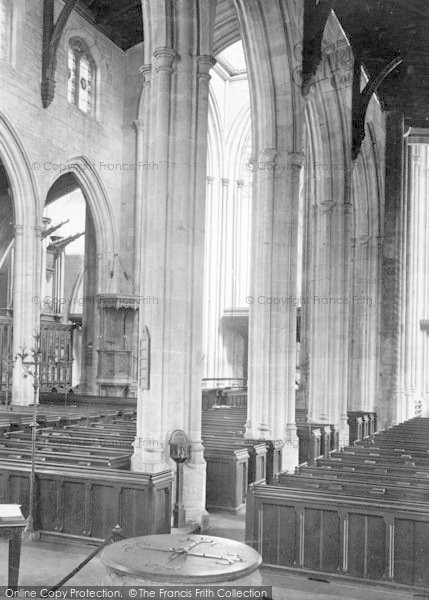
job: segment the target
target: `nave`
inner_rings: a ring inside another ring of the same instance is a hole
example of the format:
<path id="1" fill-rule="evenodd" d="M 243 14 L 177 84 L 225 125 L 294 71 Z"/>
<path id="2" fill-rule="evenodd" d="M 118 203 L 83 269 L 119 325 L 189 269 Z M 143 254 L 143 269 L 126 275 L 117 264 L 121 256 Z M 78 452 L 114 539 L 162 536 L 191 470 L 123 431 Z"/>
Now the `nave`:
<path id="1" fill-rule="evenodd" d="M 204 401 L 202 428 L 207 466 L 206 504 L 211 515 L 205 534 L 244 541 L 260 553 L 263 560 L 262 575 L 275 589 L 275 598 L 329 598 L 324 586 L 328 586 L 332 598 L 346 591 L 349 598 L 403 597 L 429 589 L 427 570 L 429 512 L 429 419 L 419 417 L 378 432 L 359 427 L 368 418 L 357 417 L 359 439 L 341 450 L 323 447 L 317 434 L 310 445 L 314 452 L 292 473 L 284 470 L 272 444 L 245 438 L 246 392 L 219 393 L 215 402 Z M 39 546 L 48 563 L 57 555 L 68 558 L 49 574 L 48 580 L 64 577 L 67 564 L 89 554 L 93 546 L 108 538 L 115 525 L 120 525 L 124 537 L 171 532 L 172 478 L 170 472 L 151 478 L 129 471 L 136 426 L 134 406 L 114 410 L 106 399 L 88 404 L 76 397 L 65 404 L 57 393 L 43 396 L 36 412 L 37 430 L 34 470 L 34 497 L 30 496 L 33 407 L 15 407 L 0 411 L 0 494 L 3 503 L 20 503 L 25 517 L 32 513 L 34 531 L 23 545 L 22 586 L 33 571 L 39 573 L 30 585 L 35 585 L 46 569 L 38 570 L 34 548 Z M 91 583 L 101 568 L 97 558 L 66 584 Z M 302 437 L 302 452 L 308 450 L 307 439 Z M 292 591 L 288 596 L 281 595 L 283 586 Z"/>
<path id="2" fill-rule="evenodd" d="M 100 544 L 123 531 L 124 546 L 144 535 L 168 536 L 182 525 L 210 532 L 212 514 L 247 515 L 244 552 L 256 578 L 260 557 L 279 572 L 308 573 L 422 590 L 427 588 L 425 417 L 429 417 L 429 131 L 428 8 L 422 0 L 87 0 L 0 0 L 0 397 L 5 404 L 0 417 L 0 504 L 20 503 L 25 519 L 16 521 L 15 551 L 20 527 L 42 543 Z M 222 559 L 215 565 L 239 570 L 239 561 Z M 192 564 L 188 548 L 170 556 Z"/>

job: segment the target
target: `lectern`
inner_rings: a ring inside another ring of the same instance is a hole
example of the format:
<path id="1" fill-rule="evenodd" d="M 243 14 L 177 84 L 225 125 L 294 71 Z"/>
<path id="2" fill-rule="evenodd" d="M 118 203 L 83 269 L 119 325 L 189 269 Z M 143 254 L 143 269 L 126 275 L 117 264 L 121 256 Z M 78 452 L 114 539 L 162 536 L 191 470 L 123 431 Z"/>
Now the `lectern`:
<path id="1" fill-rule="evenodd" d="M 8 575 L 8 587 L 17 587 L 18 585 L 22 533 L 26 525 L 26 521 L 23 516 L 21 510 L 20 505 L 12 504 L 0 504 L 0 537 L 9 539 L 9 552 Z"/>

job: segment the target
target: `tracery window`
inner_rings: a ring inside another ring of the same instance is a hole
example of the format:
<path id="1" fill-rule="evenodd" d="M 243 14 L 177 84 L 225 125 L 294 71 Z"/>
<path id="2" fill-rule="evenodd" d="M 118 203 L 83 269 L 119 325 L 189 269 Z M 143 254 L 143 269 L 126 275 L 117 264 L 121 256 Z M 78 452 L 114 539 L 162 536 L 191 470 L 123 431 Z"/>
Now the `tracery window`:
<path id="1" fill-rule="evenodd" d="M 69 44 L 68 57 L 68 101 L 76 106 L 85 113 L 90 114 L 94 113 L 95 93 L 95 64 L 85 44 L 80 40 L 76 39 L 72 39 Z"/>
<path id="2" fill-rule="evenodd" d="M 12 44 L 13 11 L 12 0 L 0 0 L 0 59 L 4 61 L 10 62 L 11 58 Z"/>

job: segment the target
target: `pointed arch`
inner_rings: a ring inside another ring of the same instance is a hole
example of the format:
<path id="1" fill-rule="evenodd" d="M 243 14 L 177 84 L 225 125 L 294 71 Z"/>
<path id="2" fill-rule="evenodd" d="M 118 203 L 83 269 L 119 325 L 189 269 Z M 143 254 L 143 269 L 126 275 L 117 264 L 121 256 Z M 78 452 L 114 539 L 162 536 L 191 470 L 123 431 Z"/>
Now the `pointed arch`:
<path id="1" fill-rule="evenodd" d="M 119 245 L 119 232 L 108 193 L 100 176 L 93 164 L 85 156 L 79 156 L 65 161 L 60 177 L 55 177 L 50 183 L 49 189 L 61 177 L 68 173 L 73 174 L 85 198 L 93 220 L 96 237 L 96 244 L 98 259 L 99 275 L 98 279 L 99 283 L 98 289 L 100 294 L 104 292 L 104 288 L 108 283 L 107 273 L 115 255 L 118 251 Z"/>
<path id="2" fill-rule="evenodd" d="M 21 345 L 32 346 L 34 330 L 38 327 L 40 316 L 38 297 L 40 285 L 40 265 L 41 249 L 40 238 L 41 210 L 37 186 L 32 167 L 19 137 L 6 117 L 0 111 L 0 157 L 7 174 L 11 191 L 14 221 L 15 256 L 14 263 L 13 322 L 13 344 L 12 351 L 15 355 Z M 15 364 L 13 374 L 12 391 L 14 404 L 26 404 L 32 397 L 32 383 L 23 379 L 20 365 Z"/>

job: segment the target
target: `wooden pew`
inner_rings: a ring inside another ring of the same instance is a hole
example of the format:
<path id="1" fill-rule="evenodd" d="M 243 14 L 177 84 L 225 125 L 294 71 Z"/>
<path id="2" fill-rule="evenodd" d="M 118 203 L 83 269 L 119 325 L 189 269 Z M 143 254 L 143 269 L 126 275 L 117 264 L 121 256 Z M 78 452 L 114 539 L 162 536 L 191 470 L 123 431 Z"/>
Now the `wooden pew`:
<path id="1" fill-rule="evenodd" d="M 37 450 L 35 454 L 35 460 L 39 463 L 43 462 L 47 463 L 81 465 L 119 469 L 130 469 L 130 456 L 123 455 L 108 457 L 104 457 L 81 453 L 74 453 L 70 451 L 69 447 L 65 447 L 63 452 L 57 452 L 46 450 Z M 24 447 L 20 449 L 4 448 L 0 448 L 0 462 L 7 460 L 16 460 L 24 462 L 31 462 L 32 453 L 31 448 Z"/>
<path id="2" fill-rule="evenodd" d="M 126 537 L 132 537 L 152 534 L 169 533 L 171 520 L 171 496 L 172 476 L 171 471 L 151 475 L 123 471 L 63 465 L 59 466 L 38 464 L 36 472 L 36 491 L 37 505 L 35 511 L 35 528 L 41 532 L 43 537 L 87 540 L 94 544 L 100 542 L 109 536 L 112 528 L 117 524 L 121 526 Z M 0 502 L 5 503 L 16 503 L 21 505 L 24 515 L 28 515 L 29 481 L 30 466 L 3 459 L 0 466 Z"/>
<path id="3" fill-rule="evenodd" d="M 203 444 L 207 440 L 236 440 L 239 445 L 248 447 L 249 453 L 249 481 L 252 482 L 254 476 L 258 481 L 260 473 L 265 472 L 265 480 L 269 482 L 273 481 L 282 468 L 281 461 L 281 455 L 283 442 L 278 440 L 258 440 L 254 439 L 250 440 L 244 438 L 245 428 L 244 426 L 247 418 L 247 412 L 245 408 L 239 408 L 235 407 L 229 408 L 222 407 L 220 408 L 203 411 L 202 422 L 202 434 Z M 259 448 L 256 453 L 254 447 L 265 443 L 265 458 L 263 458 L 264 452 Z"/>
<path id="4" fill-rule="evenodd" d="M 248 464 L 249 454 L 246 448 L 237 446 L 232 444 L 211 442 L 204 445 L 204 455 L 207 465 L 206 503 L 207 509 L 226 510 L 236 512 L 245 506 L 246 494 L 248 482 Z"/>
<path id="5" fill-rule="evenodd" d="M 43 430 L 38 432 L 38 441 L 41 442 L 44 440 L 53 440 L 56 444 L 82 446 L 102 447 L 119 449 L 129 449 L 133 440 L 110 436 L 93 436 L 91 437 L 66 434 L 60 431 L 47 431 Z M 15 432 L 6 433 L 6 438 L 16 440 L 22 439 L 31 440 L 31 434 L 19 431 Z"/>
<path id="6" fill-rule="evenodd" d="M 392 500 L 406 501 L 429 502 L 429 486 L 424 487 L 420 487 L 398 485 L 392 482 L 390 478 L 385 479 L 384 483 L 365 480 L 361 481 L 355 480 L 351 474 L 340 479 L 333 477 L 306 476 L 302 472 L 299 476 L 293 475 L 282 474 L 279 479 L 279 485 L 289 488 L 300 489 L 304 489 L 323 492 L 323 493 L 345 495 L 364 498 L 369 497 L 373 497 Z"/>
<path id="7" fill-rule="evenodd" d="M 387 474 L 407 475 L 409 473 L 428 472 L 410 464 L 400 464 L 393 462 L 385 463 L 381 461 L 369 460 L 359 461 L 361 460 L 346 460 L 338 459 L 334 460 L 330 459 L 318 459 L 317 464 L 318 466 L 329 467 L 335 466 L 333 468 L 338 469 L 350 467 L 354 467 L 355 470 L 362 470 Z"/>
<path id="8" fill-rule="evenodd" d="M 429 571 L 426 566 L 429 553 L 429 512 L 427 503 L 390 500 L 369 497 L 361 498 L 333 493 L 323 493 L 301 489 L 287 489 L 281 486 L 251 485 L 247 497 L 246 530 L 246 542 L 262 554 L 264 566 L 310 573 L 316 572 L 336 576 L 355 578 L 413 586 L 419 589 L 429 587 Z"/>
<path id="9" fill-rule="evenodd" d="M 387 485 L 391 484 L 406 488 L 427 489 L 429 486 L 429 474 L 417 472 L 405 475 L 400 475 L 384 474 L 365 469 L 355 470 L 353 466 L 342 469 L 314 467 L 315 466 L 306 466 L 299 469 L 295 475 L 309 477 L 324 478 L 334 480 L 352 480 L 357 482 L 370 483 L 373 485 Z M 280 474 L 279 482 L 284 475 Z"/>
<path id="10" fill-rule="evenodd" d="M 66 449 L 75 454 L 85 454 L 107 458 L 122 456 L 130 456 L 134 453 L 131 444 L 128 449 L 121 450 L 121 451 L 104 447 L 83 446 L 68 444 L 67 445 L 57 444 L 49 439 L 47 436 L 41 440 L 36 438 L 36 449 L 55 452 L 65 452 Z M 27 439 L 6 439 L 0 440 L 0 448 L 7 448 L 17 450 L 24 448 L 29 449 L 32 445 L 32 441 L 27 436 Z"/>

